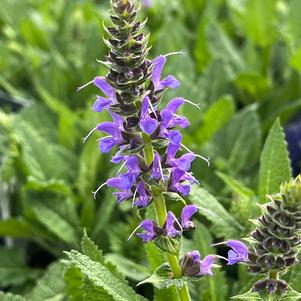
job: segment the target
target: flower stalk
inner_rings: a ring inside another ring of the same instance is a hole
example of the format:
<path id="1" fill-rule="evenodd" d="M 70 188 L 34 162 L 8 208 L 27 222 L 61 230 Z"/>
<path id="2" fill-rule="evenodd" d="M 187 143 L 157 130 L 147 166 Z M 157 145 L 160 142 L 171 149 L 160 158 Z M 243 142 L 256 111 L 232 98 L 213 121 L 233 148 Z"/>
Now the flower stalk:
<path id="1" fill-rule="evenodd" d="M 110 17 L 113 25 L 105 27 L 109 39 L 104 40 L 110 50 L 104 61 L 98 61 L 108 67 L 108 73 L 106 77 L 97 77 L 86 85 L 82 86 L 79 90 L 92 83 L 101 90 L 103 96 L 98 96 L 92 108 L 96 112 L 106 111 L 112 116 L 112 121 L 99 123 L 88 135 L 85 140 L 96 131 L 103 132 L 107 135 L 99 140 L 99 149 L 103 154 L 116 150 L 111 162 L 121 166 L 115 177 L 108 180 L 95 191 L 94 196 L 105 186 L 116 189 L 114 193 L 118 203 L 129 201 L 139 210 L 145 209 L 153 202 L 156 210 L 156 220 L 143 220 L 128 238 L 131 239 L 135 233 L 145 243 L 153 242 L 167 255 L 170 274 L 166 276 L 176 280 L 172 284 L 177 286 L 179 295 L 182 301 L 190 301 L 189 291 L 187 281 L 190 277 L 195 280 L 207 275 L 213 275 L 214 262 L 221 257 L 214 255 L 208 255 L 202 260 L 198 251 L 191 251 L 180 260 L 179 256 L 182 243 L 182 236 L 184 232 L 194 229 L 195 225 L 191 218 L 198 212 L 198 207 L 193 205 L 184 205 L 180 218 L 176 217 L 168 208 L 166 195 L 176 195 L 181 198 L 189 195 L 191 186 L 198 182 L 190 171 L 191 163 L 198 157 L 203 157 L 193 153 L 182 144 L 182 135 L 180 130 L 189 126 L 189 120 L 185 117 L 177 114 L 178 109 L 185 104 L 198 106 L 183 98 L 177 97 L 169 101 L 166 106 L 162 108 L 162 98 L 169 89 L 176 89 L 181 85 L 176 77 L 169 75 L 162 79 L 163 68 L 169 56 L 180 53 L 173 53 L 159 56 L 152 60 L 148 60 L 148 36 L 143 33 L 145 23 L 137 20 L 139 7 L 134 0 L 111 0 Z M 182 154 L 183 149 L 188 152 Z M 125 168 L 126 172 L 122 173 Z"/>

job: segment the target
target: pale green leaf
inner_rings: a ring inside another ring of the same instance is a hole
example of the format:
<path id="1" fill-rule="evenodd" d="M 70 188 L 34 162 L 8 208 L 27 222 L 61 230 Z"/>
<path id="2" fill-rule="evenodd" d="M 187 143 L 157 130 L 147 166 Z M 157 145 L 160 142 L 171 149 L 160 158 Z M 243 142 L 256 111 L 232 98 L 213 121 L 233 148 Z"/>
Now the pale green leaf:
<path id="1" fill-rule="evenodd" d="M 0 291 L 0 300 L 3 301 L 31 301 L 27 299 L 26 299 L 23 297 L 19 295 L 15 295 L 10 293 L 5 293 Z"/>
<path id="2" fill-rule="evenodd" d="M 201 126 L 197 128 L 195 137 L 200 145 L 201 145 L 208 140 L 213 137 L 215 133 L 225 125 L 231 118 L 234 113 L 235 109 L 235 105 L 233 99 L 228 96 L 224 96 L 212 104 L 205 113 L 203 117 Z"/>
<path id="3" fill-rule="evenodd" d="M 265 47 L 273 43 L 276 37 L 276 0 L 264 0 L 266 1 L 258 0 L 248 0 L 244 9 L 243 24 L 246 35 L 254 42 L 259 45 Z"/>
<path id="4" fill-rule="evenodd" d="M 126 258 L 121 255 L 111 253 L 113 254 L 108 254 L 104 257 L 117 266 L 118 266 L 118 269 L 127 277 L 133 280 L 137 281 L 141 281 L 146 278 L 149 274 L 149 269 L 148 269 L 144 266 Z"/>
<path id="5" fill-rule="evenodd" d="M 231 176 L 221 172 L 217 172 L 217 174 L 219 177 L 227 186 L 233 193 L 239 195 L 240 197 L 244 197 L 248 198 L 254 196 L 255 194 L 255 192 L 251 189 L 247 187 L 242 183 Z"/>
<path id="6" fill-rule="evenodd" d="M 267 194 L 271 194 L 276 193 L 279 191 L 280 184 L 290 179 L 292 174 L 291 170 L 290 161 L 284 134 L 282 127 L 281 127 L 279 119 L 277 119 L 271 129 L 265 143 L 260 159 L 259 186 L 259 192 L 262 202 L 264 201 Z"/>
<path id="7" fill-rule="evenodd" d="M 9 218 L 11 219 L 1 220 L 0 223 L 0 236 L 2 236 L 21 237 L 26 238 L 30 236 L 30 233 L 28 225 L 24 219 L 22 218 Z"/>
<path id="8" fill-rule="evenodd" d="M 82 254 L 87 256 L 92 260 L 101 264 L 105 267 L 113 274 L 122 281 L 127 284 L 127 283 L 123 274 L 119 272 L 119 271 L 116 266 L 112 262 L 108 261 L 106 261 L 104 257 L 102 252 L 92 240 L 91 240 L 87 235 L 85 231 L 81 243 Z"/>
<path id="9" fill-rule="evenodd" d="M 250 291 L 246 293 L 241 295 L 231 297 L 232 300 L 249 301 L 262 301 L 262 298 L 258 295 L 260 294 L 256 293 Z"/>
<path id="10" fill-rule="evenodd" d="M 200 207 L 199 213 L 205 216 L 208 220 L 212 222 L 212 230 L 217 237 L 222 237 L 229 238 L 238 237 L 239 233 L 243 230 L 243 226 L 238 223 L 227 211 L 219 202 L 214 196 L 204 189 L 196 186 L 193 186 L 190 194 L 188 198 L 194 204 Z"/>
<path id="11" fill-rule="evenodd" d="M 245 108 L 233 117 L 229 123 L 217 133 L 209 145 L 213 148 L 211 155 L 214 159 L 214 164 L 221 170 L 228 174 L 236 177 L 241 173 L 246 173 L 257 163 L 260 152 L 261 138 L 261 132 L 259 120 L 257 112 L 256 113 L 257 108 L 254 104 Z"/>

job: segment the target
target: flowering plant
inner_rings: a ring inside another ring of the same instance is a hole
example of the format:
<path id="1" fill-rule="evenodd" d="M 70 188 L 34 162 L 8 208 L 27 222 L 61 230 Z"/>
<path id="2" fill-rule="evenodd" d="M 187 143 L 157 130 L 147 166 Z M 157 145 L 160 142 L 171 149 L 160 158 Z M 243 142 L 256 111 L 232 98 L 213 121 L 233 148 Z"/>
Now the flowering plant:
<path id="1" fill-rule="evenodd" d="M 177 89 L 181 84 L 174 75 L 162 76 L 164 66 L 169 56 L 181 54 L 180 52 L 161 55 L 152 60 L 148 60 L 148 36 L 142 32 L 145 22 L 137 21 L 138 7 L 133 0 L 112 0 L 110 15 L 113 26 L 105 28 L 109 36 L 105 41 L 110 50 L 105 61 L 98 61 L 108 67 L 108 73 L 106 77 L 96 77 L 87 84 L 80 86 L 79 91 L 88 85 L 93 84 L 102 91 L 103 96 L 98 96 L 93 106 L 95 112 L 107 111 L 114 121 L 100 123 L 85 137 L 84 142 L 96 130 L 108 134 L 99 140 L 99 148 L 102 153 L 108 153 L 115 149 L 111 162 L 121 166 L 115 177 L 109 179 L 94 191 L 94 199 L 102 187 L 106 185 L 117 190 L 114 194 L 118 203 L 132 201 L 132 206 L 140 210 L 149 206 L 153 203 L 156 211 L 156 220 L 146 219 L 142 221 L 129 237 L 129 240 L 135 234 L 145 243 L 155 242 L 158 248 L 167 253 L 169 268 L 171 272 L 168 277 L 176 280 L 169 283 L 177 286 L 180 300 L 191 300 L 186 280 L 177 285 L 179 279 L 184 277 L 199 278 L 206 275 L 213 275 L 213 270 L 216 266 L 215 262 L 220 258 L 225 259 L 230 265 L 247 260 L 247 249 L 243 243 L 236 241 L 230 241 L 226 243 L 232 249 L 229 253 L 229 260 L 218 255 L 208 255 L 202 260 L 199 251 L 188 252 L 181 260 L 179 257 L 182 243 L 181 239 L 183 232 L 194 228 L 194 222 L 190 219 L 198 212 L 199 208 L 193 204 L 184 206 L 179 220 L 172 211 L 167 211 L 166 196 L 170 194 L 176 194 L 181 198 L 189 195 L 191 186 L 199 182 L 190 171 L 191 164 L 197 158 L 203 159 L 210 165 L 208 159 L 192 152 L 182 143 L 182 134 L 180 130 L 189 126 L 189 119 L 177 113 L 181 106 L 187 104 L 199 108 L 197 104 L 180 97 L 172 98 L 164 108 L 159 109 L 164 95 L 170 89 Z M 184 150 L 185 154 L 177 155 Z M 136 233 L 139 229 L 143 232 Z M 122 172 L 125 167 L 126 171 Z"/>

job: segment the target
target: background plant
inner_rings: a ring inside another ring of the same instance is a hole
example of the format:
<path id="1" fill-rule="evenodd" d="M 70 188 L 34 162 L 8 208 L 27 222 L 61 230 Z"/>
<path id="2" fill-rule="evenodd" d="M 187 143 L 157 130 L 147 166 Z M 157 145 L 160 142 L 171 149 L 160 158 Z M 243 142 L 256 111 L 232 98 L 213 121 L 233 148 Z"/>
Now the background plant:
<path id="1" fill-rule="evenodd" d="M 75 93 L 76 88 L 96 74 L 104 74 L 103 67 L 94 63 L 96 58 L 102 58 L 107 51 L 101 42 L 102 22 L 107 19 L 106 13 L 109 3 L 92 1 L 13 1 L 3 0 L 0 7 L 1 125 L 0 151 L 1 161 L 1 209 L 3 218 L 0 224 L 0 232 L 4 239 L 0 276 L 2 288 L 38 301 L 55 296 L 62 299 L 66 295 L 57 264 L 50 265 L 45 275 L 45 282 L 35 283 L 49 264 L 62 256 L 62 250 L 80 248 L 83 226 L 110 260 L 114 262 L 127 277 L 132 285 L 144 279 L 153 267 L 160 263 L 160 258 L 150 249 L 153 264 L 149 269 L 141 268 L 145 258 L 143 249 L 137 241 L 124 242 L 136 222 L 127 205 L 117 208 L 111 200 L 111 191 L 105 190 L 100 193 L 96 202 L 90 197 L 91 191 L 116 172 L 110 169 L 108 159 L 99 154 L 92 141 L 81 144 L 82 133 L 87 133 L 100 119 L 90 111 L 95 91 L 89 88 L 79 95 Z M 202 179 L 202 189 L 196 188 L 190 200 L 210 207 L 220 218 L 209 215 L 199 218 L 197 229 L 185 244 L 206 254 L 213 253 L 215 249 L 207 247 L 213 242 L 235 237 L 243 237 L 251 230 L 247 219 L 258 214 L 256 201 L 265 202 L 264 194 L 277 192 L 280 184 L 291 176 L 290 165 L 282 128 L 275 119 L 279 116 L 289 139 L 289 145 L 296 175 L 299 171 L 298 158 L 300 151 L 293 142 L 298 140 L 298 113 L 300 106 L 300 66 L 299 1 L 240 1 L 238 6 L 237 1 L 154 1 L 154 7 L 145 11 L 149 18 L 148 26 L 151 31 L 152 56 L 177 50 L 186 51 L 180 65 L 176 58 L 170 58 L 166 73 L 176 75 L 183 83 L 179 94 L 202 105 L 202 110 L 197 111 L 187 106 L 182 113 L 192 120 L 184 143 L 194 151 L 211 157 L 211 169 L 200 163 L 193 167 L 196 178 Z M 241 265 L 238 270 L 218 271 L 216 278 L 204 279 L 194 289 L 195 300 L 226 300 L 231 296 L 247 290 L 250 278 Z M 300 291 L 297 266 L 288 275 L 290 286 Z M 49 283 L 49 279 L 55 279 L 53 289 L 47 296 L 37 295 L 43 283 Z M 147 284 L 138 288 L 147 298 L 152 298 L 152 291 Z M 162 301 L 161 291 L 155 291 L 155 298 Z M 180 210 L 175 202 L 174 211 Z"/>

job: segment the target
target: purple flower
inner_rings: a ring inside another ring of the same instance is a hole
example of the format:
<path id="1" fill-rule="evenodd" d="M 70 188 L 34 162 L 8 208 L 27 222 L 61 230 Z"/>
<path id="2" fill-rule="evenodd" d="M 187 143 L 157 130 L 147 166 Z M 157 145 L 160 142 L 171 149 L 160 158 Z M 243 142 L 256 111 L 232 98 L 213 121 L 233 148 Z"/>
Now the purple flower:
<path id="1" fill-rule="evenodd" d="M 174 214 L 170 211 L 167 214 L 167 218 L 164 227 L 163 227 L 167 236 L 171 237 L 175 237 L 181 235 L 182 233 L 181 225 L 179 223 L 177 219 Z"/>
<path id="2" fill-rule="evenodd" d="M 134 193 L 130 190 L 125 190 L 118 192 L 114 192 L 113 194 L 116 198 L 118 203 L 120 203 L 129 199 L 132 198 L 133 194 Z"/>
<path id="3" fill-rule="evenodd" d="M 153 5 L 152 1 L 150 0 L 142 0 L 143 5 L 146 7 L 152 7 Z"/>
<path id="4" fill-rule="evenodd" d="M 144 243 L 147 243 L 151 241 L 157 236 L 156 231 L 156 224 L 151 220 L 143 220 L 138 227 L 132 234 L 129 239 L 130 239 L 132 235 L 136 232 L 138 228 L 142 228 L 144 231 L 144 233 L 137 233 L 136 235 L 142 239 Z"/>
<path id="5" fill-rule="evenodd" d="M 158 125 L 158 121 L 150 116 L 148 112 L 149 110 L 150 104 L 150 100 L 148 96 L 146 96 L 143 100 L 141 107 L 140 118 L 139 127 L 140 125 L 141 130 L 149 135 L 151 135 L 156 129 Z"/>
<path id="6" fill-rule="evenodd" d="M 156 152 L 154 158 L 151 169 L 151 178 L 153 178 L 157 180 L 163 179 L 163 177 L 164 177 L 162 168 L 161 163 L 161 159 L 160 155 Z"/>
<path id="7" fill-rule="evenodd" d="M 193 215 L 198 211 L 198 207 L 194 205 L 186 205 L 183 209 L 181 215 L 181 225 L 184 230 L 191 229 L 189 228 L 194 228 L 195 226 L 194 222 L 190 220 Z"/>
<path id="8" fill-rule="evenodd" d="M 162 80 L 161 79 L 163 68 L 166 62 L 166 56 L 161 55 L 153 60 L 153 66 L 152 81 L 154 85 L 155 91 L 159 91 L 167 88 L 177 89 L 180 85 L 179 81 L 173 76 L 172 75 L 168 75 L 167 77 Z"/>
<path id="9" fill-rule="evenodd" d="M 114 113 L 110 112 L 113 118 L 113 122 L 104 122 L 100 124 L 97 126 L 97 130 L 108 133 L 108 134 L 112 136 L 101 138 L 99 143 L 99 147 L 102 153 L 108 153 L 114 146 L 123 144 L 125 142 L 122 136 L 123 126 L 123 122 L 124 122 L 123 118 Z"/>
<path id="10" fill-rule="evenodd" d="M 165 126 L 168 128 L 172 128 L 176 126 L 180 126 L 182 128 L 186 128 L 190 124 L 188 120 L 184 117 L 182 116 L 176 115 L 177 110 L 185 103 L 185 99 L 178 97 L 173 99 L 167 104 L 167 105 L 164 110 L 161 111 L 161 117 L 163 121 L 164 119 Z"/>
<path id="11" fill-rule="evenodd" d="M 200 261 L 201 257 L 200 253 L 198 252 L 200 251 L 195 250 L 194 251 L 188 252 L 187 255 L 188 256 L 192 258 L 193 262 L 194 263 L 198 263 Z"/>
<path id="12" fill-rule="evenodd" d="M 135 183 L 137 179 L 141 172 L 139 165 L 138 159 L 136 156 L 132 156 L 127 159 L 127 160 L 125 164 L 128 170 L 128 172 L 117 177 L 107 180 L 107 186 L 118 189 L 119 190 L 130 190 Z"/>
<path id="13" fill-rule="evenodd" d="M 216 255 L 207 255 L 200 263 L 200 275 L 213 275 L 213 271 L 212 270 L 214 267 L 215 259 L 216 261 L 217 257 Z"/>
<path id="14" fill-rule="evenodd" d="M 248 253 L 249 255 L 248 247 L 243 243 L 239 241 L 235 240 L 228 240 L 226 243 L 226 245 L 233 249 L 228 252 L 228 265 L 232 265 L 237 263 L 240 262 L 247 262 L 248 260 Z"/>
<path id="15" fill-rule="evenodd" d="M 182 116 L 176 115 L 176 112 L 180 106 L 182 106 L 184 102 L 185 102 L 183 98 L 174 98 L 167 104 L 166 108 L 161 111 L 160 114 L 161 119 L 160 124 L 160 136 L 164 138 L 168 137 L 169 135 L 169 129 L 171 129 L 177 126 L 184 128 L 188 126 L 189 122 L 186 118 Z"/>
<path id="16" fill-rule="evenodd" d="M 174 144 L 170 143 L 167 148 L 167 154 L 165 164 L 166 164 L 171 167 L 176 167 L 181 170 L 185 171 L 189 171 L 191 166 L 191 164 L 195 159 L 196 158 L 195 154 L 191 153 L 184 154 L 184 155 L 179 158 L 175 158 L 175 156 L 180 147 L 180 145 L 178 144 Z"/>
<path id="17" fill-rule="evenodd" d="M 144 208 L 148 206 L 151 200 L 151 197 L 147 190 L 145 188 L 145 184 L 142 182 L 140 182 L 137 187 L 137 192 L 139 196 L 135 201 L 133 205 L 138 207 L 139 208 Z"/>
<path id="18" fill-rule="evenodd" d="M 167 136 L 170 141 L 171 144 L 177 145 L 181 145 L 182 137 L 183 137 L 181 133 L 177 130 L 174 130 L 169 132 L 168 136 Z"/>
<path id="19" fill-rule="evenodd" d="M 172 174 L 170 187 L 169 187 L 171 191 L 176 192 L 185 196 L 186 196 L 189 194 L 191 185 L 182 183 L 187 173 L 184 171 L 176 168 L 176 169 L 173 170 Z"/>
<path id="20" fill-rule="evenodd" d="M 100 112 L 104 109 L 107 109 L 112 105 L 116 103 L 116 94 L 113 88 L 106 82 L 105 78 L 101 77 L 95 77 L 93 81 L 94 85 L 101 89 L 103 93 L 108 97 L 104 98 L 106 97 L 97 96 L 97 98 L 93 105 L 92 109 L 96 112 Z"/>
<path id="21" fill-rule="evenodd" d="M 201 260 L 201 256 L 199 252 L 195 250 L 188 253 L 187 253 L 181 261 L 181 268 L 183 272 L 183 274 L 192 277 L 199 277 L 207 275 L 213 275 L 213 269 L 215 266 L 215 260 L 221 256 L 214 255 L 210 255 L 206 256 L 203 260 Z"/>

